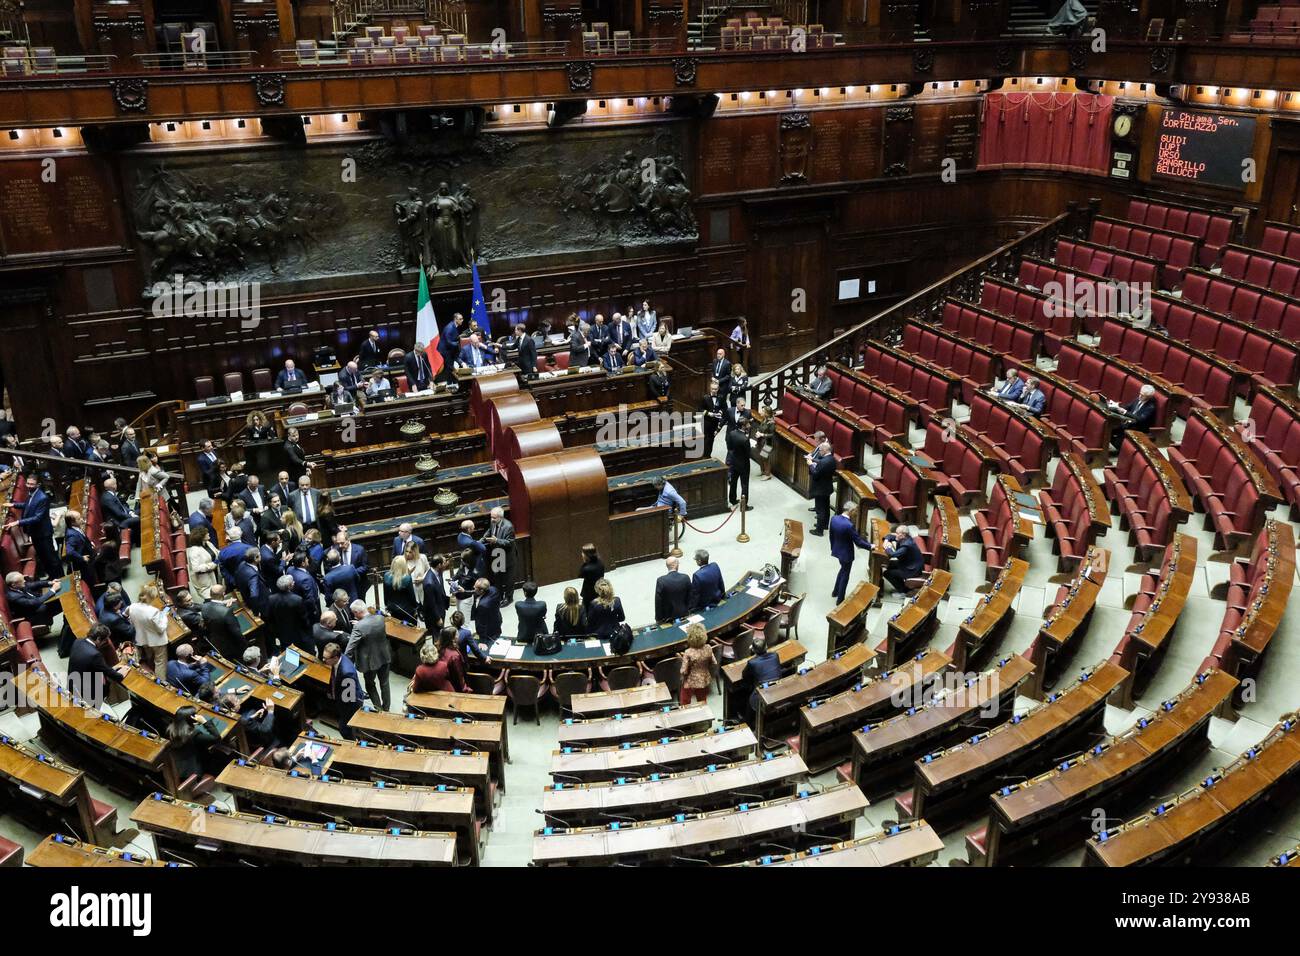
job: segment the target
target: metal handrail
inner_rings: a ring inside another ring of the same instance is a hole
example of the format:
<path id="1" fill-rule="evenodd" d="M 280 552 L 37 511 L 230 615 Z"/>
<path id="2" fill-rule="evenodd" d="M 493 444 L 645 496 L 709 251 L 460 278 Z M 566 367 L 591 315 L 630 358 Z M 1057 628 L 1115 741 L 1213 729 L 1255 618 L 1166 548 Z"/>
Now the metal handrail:
<path id="1" fill-rule="evenodd" d="M 927 321 L 939 313 L 945 300 L 950 296 L 978 301 L 980 284 L 986 275 L 1015 280 L 1022 257 L 1029 256 L 1052 258 L 1056 239 L 1065 234 L 1081 236 L 1087 233 L 1096 205 L 1071 203 L 1067 211 L 932 284 L 775 370 L 762 374 L 751 381 L 749 391 L 751 408 L 762 402 L 777 405 L 786 389 L 795 382 L 806 382 L 817 364 L 833 359 L 854 367 L 864 344 L 871 339 L 901 339 L 903 326 L 910 320 Z"/>
<path id="2" fill-rule="evenodd" d="M 140 475 L 141 471 L 135 467 L 104 462 L 93 462 L 82 459 L 71 458 L 21 449 L 0 448 L 0 455 L 6 455 L 12 458 L 20 458 L 26 461 L 36 460 L 67 468 L 83 467 L 89 469 L 106 470 L 136 476 Z M 168 478 L 183 481 L 183 475 L 167 472 L 163 472 Z"/>
<path id="3" fill-rule="evenodd" d="M 248 67 L 252 64 L 253 50 L 230 51 L 216 50 L 208 50 L 203 52 L 139 53 L 132 55 L 143 70 L 151 71 L 172 70 L 183 71 L 215 69 L 236 69 Z"/>
<path id="4" fill-rule="evenodd" d="M 11 80 L 96 73 L 112 72 L 118 56 L 111 54 L 93 54 L 74 56 L 52 56 L 38 55 L 28 50 L 23 58 L 0 56 L 3 62 L 0 66 L 0 80 Z"/>

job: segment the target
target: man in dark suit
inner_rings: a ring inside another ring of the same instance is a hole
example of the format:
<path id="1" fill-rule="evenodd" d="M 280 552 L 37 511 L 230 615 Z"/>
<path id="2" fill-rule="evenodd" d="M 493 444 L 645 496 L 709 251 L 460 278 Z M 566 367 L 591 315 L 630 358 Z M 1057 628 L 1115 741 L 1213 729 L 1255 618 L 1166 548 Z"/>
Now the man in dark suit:
<path id="1" fill-rule="evenodd" d="M 614 312 L 609 328 L 609 341 L 618 346 L 620 355 L 631 349 L 635 341 L 635 332 L 630 322 L 619 313 Z"/>
<path id="2" fill-rule="evenodd" d="M 243 501 L 247 512 L 252 518 L 255 524 L 259 521 L 268 504 L 268 499 L 264 489 L 260 485 L 260 480 L 257 475 L 248 475 L 247 484 L 243 491 L 238 496 L 239 500 Z"/>
<path id="3" fill-rule="evenodd" d="M 13 571 L 5 575 L 5 595 L 12 619 L 20 618 L 26 620 L 34 626 L 42 625 L 49 626 L 52 622 L 54 609 L 45 604 L 45 592 L 52 586 L 46 581 L 37 579 L 28 581 L 21 572 Z"/>
<path id="4" fill-rule="evenodd" d="M 258 524 L 258 539 L 264 542 L 272 535 L 279 536 L 285 529 L 283 516 L 285 510 L 284 499 L 273 489 L 268 496 L 268 506 Z"/>
<path id="5" fill-rule="evenodd" d="M 486 559 L 487 550 L 486 545 L 473 537 L 475 528 L 472 520 L 466 519 L 461 524 L 457 539 L 458 548 L 462 551 L 469 550 L 475 553 L 473 567 L 476 575 L 486 572 L 487 558 Z"/>
<path id="6" fill-rule="evenodd" d="M 479 578 L 475 583 L 470 606 L 470 619 L 474 625 L 476 634 L 481 640 L 491 642 L 502 635 L 502 619 L 498 589 L 491 586 L 487 578 Z"/>
<path id="7" fill-rule="evenodd" d="M 455 313 L 450 321 L 442 328 L 436 348 L 443 358 L 443 365 L 438 376 L 440 380 L 451 382 L 455 380 L 453 366 L 460 352 L 460 333 L 464 323 L 464 316 L 460 313 Z"/>
<path id="8" fill-rule="evenodd" d="M 319 513 L 319 491 L 311 487 L 310 477 L 304 474 L 298 480 L 298 488 L 291 496 L 291 505 L 292 509 L 305 528 L 315 527 Z"/>
<path id="9" fill-rule="evenodd" d="M 830 519 L 829 532 L 831 554 L 839 563 L 839 569 L 831 595 L 837 604 L 842 603 L 845 599 L 855 556 L 855 547 L 870 551 L 872 545 L 857 532 L 854 521 L 857 505 L 851 502 L 845 504 L 841 513 Z"/>
<path id="10" fill-rule="evenodd" d="M 120 646 L 126 643 L 134 643 L 136 634 L 135 629 L 125 613 L 126 602 L 120 592 L 106 592 L 104 599 L 104 611 L 98 615 L 98 622 L 106 627 L 116 646 Z"/>
<path id="11" fill-rule="evenodd" d="M 129 467 L 136 467 L 138 459 L 141 454 L 141 450 L 136 440 L 136 434 L 134 429 L 128 426 L 122 430 L 122 439 L 119 449 L 119 462 Z M 205 449 L 210 446 L 210 443 L 205 443 Z"/>
<path id="12" fill-rule="evenodd" d="M 245 553 L 244 558 L 236 564 L 233 570 L 234 581 L 246 607 L 260 616 L 265 616 L 267 601 L 267 585 L 260 572 L 259 552 L 256 547 L 243 546 Z"/>
<path id="13" fill-rule="evenodd" d="M 303 372 L 297 369 L 295 363 L 291 358 L 285 361 L 284 368 L 279 372 L 275 381 L 275 389 L 282 390 L 293 387 L 300 388 L 307 386 L 307 379 Z"/>
<path id="14" fill-rule="evenodd" d="M 35 551 L 39 571 L 44 577 L 52 579 L 61 577 L 64 572 L 53 542 L 53 528 L 50 517 L 50 498 L 40 487 L 36 476 L 32 474 L 26 477 L 27 498 L 23 503 L 9 506 L 22 509 L 20 518 L 9 521 L 4 527 L 6 531 L 18 525 L 30 537 Z"/>
<path id="15" fill-rule="evenodd" d="M 830 498 L 833 491 L 833 481 L 837 465 L 829 440 L 824 440 L 807 456 L 810 478 L 810 494 L 813 499 L 816 516 L 816 523 L 810 534 L 818 536 L 824 535 L 830 520 Z"/>
<path id="16" fill-rule="evenodd" d="M 517 364 L 522 373 L 526 376 L 531 376 L 537 372 L 538 348 L 536 340 L 526 332 L 526 326 L 520 322 L 515 328 L 519 341 Z"/>
<path id="17" fill-rule="evenodd" d="M 94 567 L 95 549 L 81 527 L 81 516 L 79 512 L 68 510 L 64 514 L 65 530 L 63 545 L 64 549 L 64 563 L 69 573 L 76 572 L 93 587 L 96 583 Z"/>
<path id="18" fill-rule="evenodd" d="M 698 567 L 691 579 L 691 611 L 696 612 L 718 603 L 725 595 L 725 587 L 719 566 L 711 561 L 707 550 L 698 549 L 693 556 Z"/>
<path id="19" fill-rule="evenodd" d="M 357 392 L 363 388 L 364 379 L 357 361 L 348 362 L 339 372 L 339 381 L 350 394 L 355 403 Z"/>
<path id="20" fill-rule="evenodd" d="M 332 594 L 332 602 L 326 610 L 334 613 L 336 619 L 334 627 L 346 635 L 350 635 L 353 625 L 353 620 L 350 608 L 351 603 L 355 600 L 363 599 L 359 596 L 351 599 L 343 589 L 336 589 Z"/>
<path id="21" fill-rule="evenodd" d="M 363 580 L 369 570 L 367 556 L 364 548 L 351 542 L 346 531 L 341 530 L 335 535 L 334 546 L 339 552 L 341 560 L 354 566 Z"/>
<path id="22" fill-rule="evenodd" d="M 324 569 L 323 581 L 325 592 L 331 595 L 340 590 L 344 591 L 348 597 L 348 604 L 360 598 L 363 584 L 360 574 L 350 563 L 343 562 L 336 548 L 331 548 L 325 553 L 323 565 Z"/>
<path id="23" fill-rule="evenodd" d="M 720 386 L 716 380 L 710 380 L 708 387 L 708 392 L 701 400 L 700 410 L 702 415 L 702 425 L 704 441 L 703 450 L 704 455 L 712 455 L 717 432 L 721 427 L 725 418 L 725 404 L 719 390 Z"/>
<path id="24" fill-rule="evenodd" d="M 291 507 L 292 496 L 296 489 L 296 483 L 292 480 L 288 471 L 280 471 L 277 476 L 277 480 L 268 493 L 280 496 L 281 507 Z"/>
<path id="25" fill-rule="evenodd" d="M 214 584 L 210 590 L 210 598 L 204 601 L 199 610 L 207 629 L 207 639 L 216 652 L 227 659 L 238 662 L 248 644 L 242 633 L 239 623 L 226 599 L 226 590 L 223 584 Z"/>
<path id="26" fill-rule="evenodd" d="M 274 650 L 278 653 L 293 644 L 303 647 L 310 647 L 312 636 L 304 599 L 294 592 L 295 579 L 286 573 L 277 580 L 275 593 L 267 599 L 265 612 L 262 616 L 274 641 Z"/>
<path id="27" fill-rule="evenodd" d="M 295 479 L 307 473 L 307 458 L 306 453 L 301 444 L 301 437 L 298 429 L 290 426 L 287 430 L 283 446 L 284 454 L 290 475 Z M 288 499 L 281 499 L 287 503 Z"/>
<path id="28" fill-rule="evenodd" d="M 281 554 L 281 540 L 278 532 L 273 532 L 264 538 L 259 548 L 259 569 L 264 581 L 276 581 L 284 571 L 284 564 Z"/>
<path id="29" fill-rule="evenodd" d="M 611 342 L 607 347 L 605 352 L 600 361 L 601 366 L 608 374 L 614 374 L 620 371 L 624 366 L 624 362 L 615 343 Z"/>
<path id="30" fill-rule="evenodd" d="M 68 689 L 77 697 L 94 704 L 105 702 L 107 682 L 122 683 L 128 665 L 123 664 L 113 667 L 108 665 L 97 643 L 108 638 L 107 629 L 100 625 L 93 625 L 86 636 L 75 640 L 71 646 L 67 665 L 68 679 Z"/>
<path id="31" fill-rule="evenodd" d="M 1122 405 L 1113 401 L 1108 403 L 1109 407 L 1124 417 L 1114 430 L 1111 441 L 1112 445 L 1117 452 L 1123 439 L 1124 430 L 1130 430 L 1147 433 L 1154 423 L 1156 411 L 1154 386 L 1144 383 L 1135 399 L 1126 405 Z"/>
<path id="32" fill-rule="evenodd" d="M 728 467 L 728 499 L 730 504 L 734 505 L 738 504 L 737 490 L 746 502 L 746 510 L 752 510 L 752 506 L 748 505 L 751 457 L 747 425 L 736 425 L 728 429 L 725 441 L 727 449 L 726 463 Z"/>
<path id="33" fill-rule="evenodd" d="M 426 389 L 432 384 L 432 369 L 427 355 L 425 342 L 416 342 L 413 350 L 405 355 L 404 361 L 408 390 L 417 391 Z"/>
<path id="34" fill-rule="evenodd" d="M 118 484 L 117 479 L 111 475 L 104 479 L 100 499 L 101 511 L 105 517 L 121 529 L 131 529 L 133 538 L 133 544 L 138 542 L 140 522 L 138 515 L 131 511 L 117 492 Z"/>
<path id="35" fill-rule="evenodd" d="M 495 507 L 490 511 L 488 528 L 481 540 L 486 547 L 486 561 L 487 575 L 492 584 L 501 593 L 504 604 L 512 601 L 515 560 L 515 530 L 512 522 L 505 518 L 504 509 L 500 507 Z"/>
<path id="36" fill-rule="evenodd" d="M 354 621 L 345 656 L 351 657 L 358 671 L 363 675 L 368 693 L 374 705 L 382 711 L 389 711 L 391 692 L 388 679 L 391 660 L 391 650 L 387 636 L 384 616 L 369 608 L 364 601 L 357 600 L 350 607 Z"/>
<path id="37" fill-rule="evenodd" d="M 442 625 L 446 618 L 450 603 L 444 576 L 447 566 L 447 559 L 443 554 L 436 554 L 430 560 L 430 569 L 426 575 L 424 585 L 424 618 L 426 626 L 430 628 Z"/>
<path id="38" fill-rule="evenodd" d="M 398 532 L 392 541 L 391 553 L 395 556 L 404 554 L 409 544 L 413 543 L 423 552 L 425 548 L 425 541 L 419 536 L 414 534 L 413 525 L 408 522 L 404 522 L 399 525 Z"/>
<path id="39" fill-rule="evenodd" d="M 731 378 L 731 363 L 726 357 L 725 349 L 718 348 L 709 370 L 711 380 L 718 383 L 718 396 L 725 401 L 729 389 Z"/>
<path id="40" fill-rule="evenodd" d="M 364 696 L 361 687 L 361 683 L 356 666 L 338 643 L 330 643 L 322 651 L 322 661 L 331 668 L 331 678 L 329 695 L 333 704 L 341 736 L 348 740 L 354 739 L 354 733 L 349 725 L 350 718 L 362 705 Z"/>
<path id="41" fill-rule="evenodd" d="M 670 556 L 664 561 L 668 572 L 657 579 L 655 589 L 655 619 L 659 624 L 682 619 L 690 613 L 691 599 L 691 579 L 679 570 L 679 558 Z"/>
<path id="42" fill-rule="evenodd" d="M 473 369 L 492 364 L 496 361 L 492 345 L 482 342 L 477 333 L 476 333 L 469 336 L 468 341 L 460 347 L 457 360 L 461 365 Z"/>
<path id="43" fill-rule="evenodd" d="M 919 548 L 906 527 L 898 525 L 892 533 L 886 536 L 883 542 L 884 549 L 889 556 L 888 566 L 883 570 L 883 576 L 896 593 L 908 593 L 906 581 L 910 578 L 919 577 L 924 573 L 924 558 Z"/>
<path id="44" fill-rule="evenodd" d="M 517 627 L 516 636 L 518 641 L 525 641 L 531 644 L 537 635 L 548 633 L 547 616 L 547 604 L 535 598 L 539 587 L 534 581 L 524 582 L 522 587 L 524 598 L 515 604 L 517 619 Z"/>
<path id="45" fill-rule="evenodd" d="M 309 624 L 318 620 L 321 612 L 320 592 L 316 579 L 310 569 L 310 560 L 307 554 L 300 550 L 290 558 L 286 572 L 293 580 L 294 591 L 303 599 L 305 616 Z"/>
<path id="46" fill-rule="evenodd" d="M 609 344 L 612 340 L 610 327 L 606 322 L 603 314 L 598 313 L 594 317 L 588 331 L 588 339 L 591 355 L 595 356 L 597 361 L 607 353 Z"/>
<path id="47" fill-rule="evenodd" d="M 356 360 L 360 369 L 363 370 L 385 364 L 385 361 L 379 339 L 379 334 L 377 330 L 371 330 L 368 334 L 367 339 L 362 343 Z"/>
<path id="48" fill-rule="evenodd" d="M 206 528 L 209 540 L 214 546 L 218 544 L 218 539 L 212 520 L 214 502 L 209 498 L 204 498 L 199 501 L 197 510 L 190 515 L 188 521 L 188 527 L 192 529 L 200 527 Z"/>
<path id="49" fill-rule="evenodd" d="M 1030 377 L 1025 380 L 1022 392 L 1018 399 L 1009 403 L 1034 415 L 1042 415 L 1046 402 L 1045 394 L 1038 388 L 1039 380 L 1035 377 Z"/>
<path id="50" fill-rule="evenodd" d="M 192 646 L 188 643 L 177 646 L 176 657 L 167 662 L 165 673 L 167 682 L 189 694 L 197 694 L 204 685 L 210 683 L 212 675 L 212 665 L 201 657 L 196 657 Z"/>

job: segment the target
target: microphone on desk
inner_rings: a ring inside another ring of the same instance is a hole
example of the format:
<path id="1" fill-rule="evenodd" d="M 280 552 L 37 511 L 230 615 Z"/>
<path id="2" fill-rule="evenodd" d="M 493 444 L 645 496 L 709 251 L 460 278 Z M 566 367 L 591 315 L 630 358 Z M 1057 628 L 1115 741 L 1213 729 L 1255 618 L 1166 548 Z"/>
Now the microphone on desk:
<path id="1" fill-rule="evenodd" d="M 174 851 L 170 850 L 168 852 L 168 856 L 180 862 L 192 867 L 196 867 L 199 865 Z"/>
<path id="2" fill-rule="evenodd" d="M 681 862 L 690 864 L 709 865 L 707 860 L 677 855 L 673 855 L 669 858 L 676 862 Z"/>
<path id="3" fill-rule="evenodd" d="M 628 817 L 623 815 L 613 814 L 603 811 L 598 811 L 599 815 L 602 817 L 612 820 L 634 824 L 638 822 L 635 818 Z"/>
<path id="4" fill-rule="evenodd" d="M 447 739 L 462 749 L 471 752 L 478 752 L 480 748 L 471 744 L 468 742 L 456 737 L 449 737 Z"/>
<path id="5" fill-rule="evenodd" d="M 417 832 L 419 828 L 410 823 L 387 816 L 383 818 L 390 823 L 397 825 L 401 829 L 407 830 L 412 833 Z"/>
<path id="6" fill-rule="evenodd" d="M 549 814 L 541 808 L 535 808 L 534 812 L 543 816 L 544 820 L 548 826 L 556 827 L 567 828 L 567 825 L 557 817 L 552 814 Z"/>
<path id="7" fill-rule="evenodd" d="M 580 784 L 584 784 L 588 782 L 581 777 L 575 775 L 552 771 L 549 775 L 553 778 L 562 778 L 567 781 Z"/>

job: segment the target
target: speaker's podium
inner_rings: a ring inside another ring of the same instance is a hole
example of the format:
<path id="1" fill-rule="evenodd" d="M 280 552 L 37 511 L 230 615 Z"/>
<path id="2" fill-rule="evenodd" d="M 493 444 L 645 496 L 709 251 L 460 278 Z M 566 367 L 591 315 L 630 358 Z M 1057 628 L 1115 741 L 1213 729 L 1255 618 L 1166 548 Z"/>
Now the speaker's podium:
<path id="1" fill-rule="evenodd" d="M 279 471 L 287 470 L 288 461 L 283 441 L 278 439 L 269 441 L 248 443 L 244 447 L 245 471 L 249 474 L 256 474 L 261 480 L 263 486 L 268 488 L 274 484 Z"/>

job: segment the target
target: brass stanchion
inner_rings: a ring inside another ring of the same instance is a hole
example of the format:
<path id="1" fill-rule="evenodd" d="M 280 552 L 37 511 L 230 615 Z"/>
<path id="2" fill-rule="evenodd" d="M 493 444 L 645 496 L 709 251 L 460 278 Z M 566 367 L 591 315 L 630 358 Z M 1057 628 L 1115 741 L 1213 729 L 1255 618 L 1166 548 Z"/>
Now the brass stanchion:
<path id="1" fill-rule="evenodd" d="M 682 518 L 674 511 L 672 516 L 673 524 L 673 546 L 670 551 L 670 555 L 679 558 L 683 556 L 683 552 L 680 546 L 680 542 L 682 522 Z"/>
<path id="2" fill-rule="evenodd" d="M 750 541 L 750 538 L 746 532 L 746 513 L 748 509 L 746 496 L 741 496 L 739 500 L 739 505 L 741 516 L 741 529 L 736 540 L 740 543 L 746 543 Z"/>

